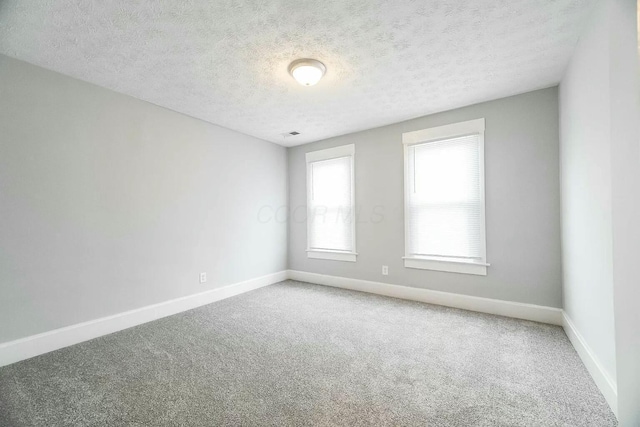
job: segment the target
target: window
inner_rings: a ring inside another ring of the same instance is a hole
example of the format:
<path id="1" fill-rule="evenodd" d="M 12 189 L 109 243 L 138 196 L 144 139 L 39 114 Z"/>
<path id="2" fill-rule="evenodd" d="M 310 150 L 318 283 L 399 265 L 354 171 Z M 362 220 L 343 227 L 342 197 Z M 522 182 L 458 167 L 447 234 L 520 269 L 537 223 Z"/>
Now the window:
<path id="1" fill-rule="evenodd" d="M 485 234 L 484 167 L 484 118 L 460 123 L 403 134 L 405 157 L 405 267 L 482 275 L 487 273 Z"/>
<path id="2" fill-rule="evenodd" d="M 307 222 L 307 253 L 309 258 L 356 262 L 356 254 L 355 249 L 354 168 L 354 144 L 312 152 L 306 154 L 307 170 L 307 207 L 308 211 Z"/>

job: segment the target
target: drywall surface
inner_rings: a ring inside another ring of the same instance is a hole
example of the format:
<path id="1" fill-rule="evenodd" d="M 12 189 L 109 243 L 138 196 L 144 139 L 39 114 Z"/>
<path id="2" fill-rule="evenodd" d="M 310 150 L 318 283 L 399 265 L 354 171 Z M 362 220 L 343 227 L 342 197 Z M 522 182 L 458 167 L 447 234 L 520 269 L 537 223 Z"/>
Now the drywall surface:
<path id="1" fill-rule="evenodd" d="M 608 55 L 609 51 L 607 19 L 603 18 L 604 1 L 600 3 L 584 32 L 560 85 L 562 222 L 563 268 L 563 304 L 565 310 L 610 377 L 615 381 L 616 371 L 613 306 L 613 275 L 611 193 L 610 104 Z"/>
<path id="2" fill-rule="evenodd" d="M 640 258 L 640 74 L 638 46 L 637 1 L 616 0 L 610 2 L 610 48 L 609 52 L 611 104 L 611 136 L 613 252 L 614 304 L 618 398 L 618 415 L 621 427 L 640 426 L 640 280 L 638 272 L 638 262 Z"/>
<path id="3" fill-rule="evenodd" d="M 621 427 L 640 425 L 640 318 L 640 291 L 637 268 L 640 251 L 640 85 L 638 46 L 637 2 L 628 0 L 607 0 L 598 3 L 577 47 L 560 86 L 563 228 L 564 308 L 610 377 L 614 379 L 617 392 L 617 414 Z"/>
<path id="4" fill-rule="evenodd" d="M 260 221 L 259 213 L 262 206 L 283 205 L 287 201 L 286 152 L 284 148 L 0 55 L 0 342 L 6 341 L 97 318 L 279 271 L 286 268 L 286 223 Z M 208 272 L 208 282 L 199 284 L 199 272 Z"/>
<path id="5" fill-rule="evenodd" d="M 392 125 L 321 141 L 288 149 L 290 218 L 289 223 L 289 269 L 353 278 L 554 307 L 561 307 L 561 275 L 558 114 L 557 91 L 554 87 L 420 118 Z M 487 276 L 479 276 L 405 268 L 403 263 L 404 247 L 402 133 L 478 118 L 486 118 L 485 147 L 487 258 L 490 265 Z M 355 143 L 355 193 L 357 213 L 356 233 L 358 258 L 356 263 L 327 260 L 309 259 L 306 254 L 306 173 L 305 152 Z M 383 264 L 389 266 L 389 276 L 380 275 Z"/>

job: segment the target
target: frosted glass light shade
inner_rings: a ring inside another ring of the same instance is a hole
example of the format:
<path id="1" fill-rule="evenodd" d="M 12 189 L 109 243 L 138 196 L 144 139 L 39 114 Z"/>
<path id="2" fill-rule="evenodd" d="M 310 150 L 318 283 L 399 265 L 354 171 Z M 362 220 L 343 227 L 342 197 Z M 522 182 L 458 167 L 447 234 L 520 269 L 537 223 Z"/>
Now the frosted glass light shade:
<path id="1" fill-rule="evenodd" d="M 326 67 L 319 61 L 312 59 L 299 59 L 289 64 L 289 71 L 296 81 L 304 86 L 311 86 L 316 84 L 322 78 L 326 71 Z"/>

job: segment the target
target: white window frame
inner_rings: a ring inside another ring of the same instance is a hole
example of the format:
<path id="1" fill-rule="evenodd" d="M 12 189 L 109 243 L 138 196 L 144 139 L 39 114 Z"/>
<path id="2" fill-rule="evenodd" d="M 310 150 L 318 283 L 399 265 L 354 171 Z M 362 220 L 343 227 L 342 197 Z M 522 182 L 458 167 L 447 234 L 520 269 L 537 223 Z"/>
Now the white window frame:
<path id="1" fill-rule="evenodd" d="M 316 151 L 306 153 L 306 176 L 307 184 L 306 188 L 307 196 L 307 254 L 308 258 L 351 262 L 356 262 L 358 253 L 355 252 L 356 244 L 356 232 L 355 191 L 355 169 L 354 165 L 355 151 L 355 145 L 352 144 Z M 318 161 L 328 160 L 343 157 L 350 157 L 351 179 L 351 209 L 350 216 L 352 231 L 352 245 L 353 251 L 346 251 L 319 249 L 309 248 L 309 238 L 311 227 L 311 216 L 309 210 L 311 203 L 311 164 Z"/>
<path id="2" fill-rule="evenodd" d="M 404 176 L 405 250 L 404 263 L 406 268 L 423 269 L 477 275 L 487 275 L 488 264 L 486 258 L 486 217 L 484 157 L 484 144 L 485 118 L 478 119 L 410 132 L 403 133 L 402 138 L 404 149 Z M 443 257 L 419 257 L 409 255 L 409 211 L 408 207 L 411 179 L 409 175 L 409 148 L 414 145 L 445 140 L 475 134 L 479 135 L 479 163 L 482 207 L 481 208 L 481 261 L 477 262 Z"/>

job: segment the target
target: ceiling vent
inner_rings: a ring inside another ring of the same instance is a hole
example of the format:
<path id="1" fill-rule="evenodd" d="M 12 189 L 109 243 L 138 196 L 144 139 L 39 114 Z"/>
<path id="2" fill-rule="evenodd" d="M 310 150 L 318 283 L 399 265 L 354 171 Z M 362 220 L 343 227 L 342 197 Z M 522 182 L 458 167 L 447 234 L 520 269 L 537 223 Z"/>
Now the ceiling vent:
<path id="1" fill-rule="evenodd" d="M 287 138 L 292 136 L 296 136 L 300 134 L 300 132 L 295 131 L 291 131 L 293 132 L 284 133 L 280 135 L 284 138 Z"/>

